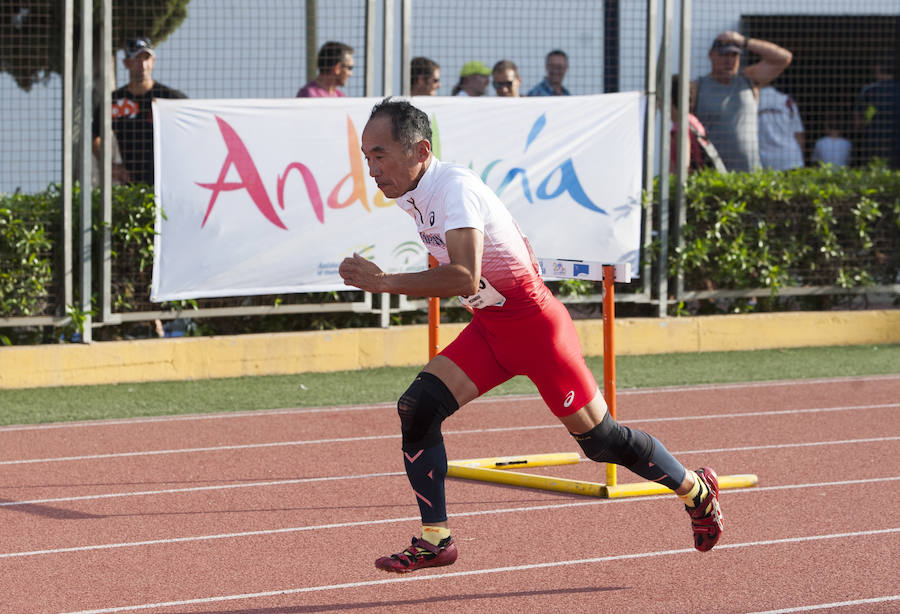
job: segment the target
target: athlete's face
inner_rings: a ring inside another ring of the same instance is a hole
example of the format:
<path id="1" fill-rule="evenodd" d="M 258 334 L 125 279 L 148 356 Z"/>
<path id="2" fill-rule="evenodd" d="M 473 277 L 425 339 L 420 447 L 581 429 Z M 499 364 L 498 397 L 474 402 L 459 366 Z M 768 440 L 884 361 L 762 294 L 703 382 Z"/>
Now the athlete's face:
<path id="1" fill-rule="evenodd" d="M 393 138 L 390 118 L 385 115 L 378 115 L 367 123 L 361 138 L 361 148 L 369 168 L 369 175 L 374 178 L 379 189 L 389 198 L 397 198 L 417 186 L 419 180 L 426 170 L 430 154 L 430 145 L 426 139 L 414 144 L 412 151 L 408 151 L 404 144 Z"/>

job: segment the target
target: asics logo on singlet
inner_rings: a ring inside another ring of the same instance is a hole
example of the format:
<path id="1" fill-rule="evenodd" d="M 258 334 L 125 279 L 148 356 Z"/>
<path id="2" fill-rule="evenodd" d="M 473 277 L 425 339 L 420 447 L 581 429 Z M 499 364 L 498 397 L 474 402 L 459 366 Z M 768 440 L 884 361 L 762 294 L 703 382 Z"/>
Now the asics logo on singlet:
<path id="1" fill-rule="evenodd" d="M 563 404 L 565 408 L 567 408 L 571 406 L 574 401 L 575 395 L 575 394 L 574 390 L 570 390 L 566 397 Z"/>

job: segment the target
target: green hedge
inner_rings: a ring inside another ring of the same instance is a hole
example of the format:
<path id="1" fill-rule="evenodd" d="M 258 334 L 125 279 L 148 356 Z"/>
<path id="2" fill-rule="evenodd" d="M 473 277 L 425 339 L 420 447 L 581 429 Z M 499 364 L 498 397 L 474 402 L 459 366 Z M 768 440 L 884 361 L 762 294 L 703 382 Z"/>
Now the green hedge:
<path id="1" fill-rule="evenodd" d="M 847 288 L 867 285 L 900 283 L 900 172 L 877 166 L 865 168 L 842 168 L 827 166 L 785 172 L 771 171 L 720 174 L 707 171 L 690 176 L 686 185 L 687 223 L 683 229 L 684 248 L 670 251 L 669 271 L 673 276 L 679 266 L 683 268 L 686 289 L 722 288 L 726 289 L 769 288 L 773 290 L 789 286 L 837 286 Z"/>
<path id="2" fill-rule="evenodd" d="M 690 175 L 686 188 L 687 223 L 683 229 L 684 249 L 670 249 L 667 267 L 672 276 L 681 266 L 687 290 L 765 288 L 811 285 L 848 287 L 900 283 L 900 172 L 875 166 L 861 169 L 818 167 L 786 172 L 768 171 L 720 174 L 710 171 Z M 60 190 L 55 186 L 34 195 L 0 195 L 0 317 L 47 315 L 60 301 L 62 264 Z M 113 252 L 113 310 L 119 312 L 159 309 L 149 301 L 154 225 L 154 199 L 147 186 L 119 186 L 113 190 L 112 248 Z M 367 324 L 364 314 L 310 314 L 287 319 L 233 318 L 227 328 L 220 324 L 206 332 L 252 332 L 276 329 L 325 328 Z M 254 297 L 254 304 L 340 300 L 334 292 L 312 296 Z M 785 308 L 773 299 L 752 304 L 746 300 L 738 306 L 743 310 Z M 94 224 L 95 279 L 99 279 L 101 226 Z M 557 287 L 560 294 L 588 292 L 579 281 Z M 78 187 L 74 191 L 73 237 L 78 238 Z M 94 220 L 99 220 L 99 191 L 94 192 Z M 209 301 L 189 302 L 205 305 L 239 304 L 232 299 L 232 303 Z M 68 305 L 67 310 L 78 320 L 78 312 Z M 657 258 L 658 244 L 650 255 Z"/>
<path id="3" fill-rule="evenodd" d="M 59 243 L 55 236 L 57 232 L 55 225 L 59 219 L 59 190 L 52 187 L 43 193 L 34 195 L 18 194 L 0 197 L 0 317 L 42 314 L 47 309 L 49 301 L 55 292 L 54 286 L 54 245 Z"/>
<path id="4" fill-rule="evenodd" d="M 61 194 L 58 186 L 54 185 L 42 193 L 30 194 L 0 195 L 0 317 L 50 315 L 47 310 L 55 297 L 61 299 L 62 286 L 61 273 L 63 268 Z M 145 186 L 123 187 L 113 190 L 111 235 L 113 259 L 122 275 L 116 282 L 114 307 L 125 310 L 131 306 L 129 299 L 133 297 L 134 280 L 147 276 L 152 268 L 152 251 L 154 231 L 154 202 L 152 193 Z M 78 251 L 80 203 L 80 189 L 76 186 L 73 190 L 73 253 Z M 98 276 L 101 261 L 102 225 L 94 222 L 92 239 L 95 253 L 93 276 Z M 92 194 L 93 220 L 100 219 L 99 190 Z M 79 270 L 76 265 L 74 286 L 77 294 Z"/>

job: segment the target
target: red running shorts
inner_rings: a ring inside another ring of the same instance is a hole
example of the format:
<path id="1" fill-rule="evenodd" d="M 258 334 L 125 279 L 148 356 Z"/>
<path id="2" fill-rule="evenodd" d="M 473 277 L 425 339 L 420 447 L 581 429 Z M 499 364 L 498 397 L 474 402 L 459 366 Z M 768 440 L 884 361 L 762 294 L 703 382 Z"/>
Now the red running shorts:
<path id="1" fill-rule="evenodd" d="M 584 361 L 580 341 L 570 315 L 563 304 L 552 297 L 538 314 L 509 320 L 482 317 L 478 312 L 455 340 L 440 353 L 458 365 L 476 385 L 480 395 L 517 375 L 525 375 L 536 385 L 543 399 L 555 416 L 562 417 L 574 413 L 593 399 L 599 389 L 596 380 Z"/>

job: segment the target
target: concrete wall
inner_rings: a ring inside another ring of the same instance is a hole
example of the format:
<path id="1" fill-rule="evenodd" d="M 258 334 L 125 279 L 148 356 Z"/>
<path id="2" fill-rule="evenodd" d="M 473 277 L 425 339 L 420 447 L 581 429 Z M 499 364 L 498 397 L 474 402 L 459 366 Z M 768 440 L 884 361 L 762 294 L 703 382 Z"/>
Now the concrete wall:
<path id="1" fill-rule="evenodd" d="M 348 329 L 332 331 L 146 340 L 59 345 L 0 347 L 0 389 L 130 382 L 178 380 L 350 370 L 378 367 L 419 365 L 427 362 L 427 326 L 410 326 L 385 329 Z M 655 319 L 647 318 L 626 318 L 615 320 L 616 355 L 745 350 L 813 346 L 900 343 L 900 310 L 804 312 Z M 576 323 L 586 355 L 603 355 L 602 320 L 580 320 Z M 457 335 L 463 324 L 444 324 L 439 331 L 442 348 Z"/>

